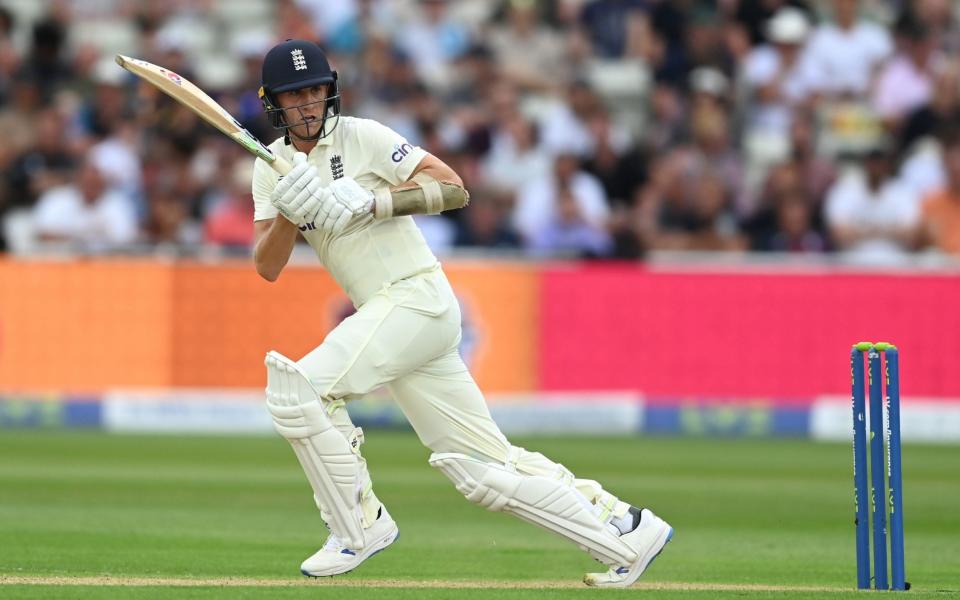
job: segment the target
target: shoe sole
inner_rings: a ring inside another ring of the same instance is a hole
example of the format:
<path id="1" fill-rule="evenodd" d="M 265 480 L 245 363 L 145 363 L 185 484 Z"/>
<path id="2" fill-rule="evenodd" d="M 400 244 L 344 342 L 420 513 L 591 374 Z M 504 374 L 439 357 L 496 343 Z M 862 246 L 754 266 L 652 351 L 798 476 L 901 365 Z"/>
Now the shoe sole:
<path id="1" fill-rule="evenodd" d="M 326 578 L 333 577 L 350 573 L 366 561 L 389 547 L 399 539 L 399 531 L 397 531 L 396 535 L 388 542 L 360 560 L 351 568 L 347 570 L 339 572 L 326 574 L 314 574 L 302 569 L 300 570 L 303 575 L 310 578 Z"/>
<path id="2" fill-rule="evenodd" d="M 640 561 L 631 566 L 630 570 L 627 577 L 621 581 L 609 582 L 598 582 L 590 580 L 590 574 L 584 575 L 584 583 L 590 587 L 603 588 L 627 588 L 637 581 L 642 574 L 646 572 L 656 559 L 663 551 L 671 540 L 674 534 L 674 528 L 668 525 L 668 528 L 659 549 L 642 566 Z M 630 576 L 634 571 L 636 575 Z"/>
<path id="3" fill-rule="evenodd" d="M 666 540 L 661 548 L 650 560 L 647 564 L 646 568 L 649 568 L 660 554 L 661 554 L 666 547 L 669 542 L 671 541 L 674 534 L 674 529 L 671 527 L 668 533 Z"/>

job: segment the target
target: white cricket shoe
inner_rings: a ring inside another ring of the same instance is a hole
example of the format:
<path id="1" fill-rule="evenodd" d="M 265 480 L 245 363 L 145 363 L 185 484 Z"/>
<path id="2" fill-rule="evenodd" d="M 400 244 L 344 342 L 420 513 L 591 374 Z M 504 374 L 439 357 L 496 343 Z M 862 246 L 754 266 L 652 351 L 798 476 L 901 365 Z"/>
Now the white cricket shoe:
<path id="1" fill-rule="evenodd" d="M 364 549 L 357 552 L 347 547 L 343 543 L 332 531 L 322 548 L 304 561 L 301 565 L 301 571 L 304 575 L 312 577 L 323 577 L 343 574 L 351 571 L 360 565 L 363 561 L 391 545 L 399 537 L 399 531 L 397 525 L 383 506 L 378 518 L 372 525 L 363 531 L 366 541 Z"/>
<path id="2" fill-rule="evenodd" d="M 633 584 L 660 553 L 671 539 L 674 531 L 671 526 L 648 509 L 642 509 L 640 522 L 634 530 L 619 536 L 623 541 L 637 552 L 638 557 L 636 561 L 629 565 L 612 567 L 605 573 L 589 573 L 584 576 L 584 583 L 590 586 L 617 588 L 627 587 Z"/>

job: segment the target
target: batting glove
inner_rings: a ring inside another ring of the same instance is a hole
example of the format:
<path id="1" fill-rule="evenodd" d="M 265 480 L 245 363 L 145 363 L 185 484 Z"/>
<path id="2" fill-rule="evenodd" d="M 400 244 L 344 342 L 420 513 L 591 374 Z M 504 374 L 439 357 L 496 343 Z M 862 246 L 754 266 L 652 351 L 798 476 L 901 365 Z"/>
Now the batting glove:
<path id="1" fill-rule="evenodd" d="M 342 204 L 344 208 L 356 216 L 370 213 L 374 203 L 374 194 L 361 186 L 351 177 L 344 177 L 339 179 L 334 180 L 327 188 L 336 199 L 338 203 Z"/>
<path id="2" fill-rule="evenodd" d="M 303 208 L 303 205 L 311 195 L 310 188 L 315 190 L 321 185 L 317 177 L 317 167 L 308 164 L 306 154 L 298 152 L 294 156 L 292 170 L 278 182 L 271 195 L 271 203 L 289 220 L 298 225 L 303 223 L 306 212 Z M 313 182 L 313 186 L 309 185 Z"/>

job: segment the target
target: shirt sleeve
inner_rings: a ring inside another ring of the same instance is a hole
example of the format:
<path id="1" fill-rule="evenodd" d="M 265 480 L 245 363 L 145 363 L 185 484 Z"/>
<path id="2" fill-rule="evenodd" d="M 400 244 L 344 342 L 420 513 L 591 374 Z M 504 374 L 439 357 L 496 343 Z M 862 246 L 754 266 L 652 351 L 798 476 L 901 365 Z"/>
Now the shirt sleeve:
<path id="1" fill-rule="evenodd" d="M 33 226 L 38 232 L 55 235 L 71 233 L 70 219 L 75 217 L 75 213 L 68 208 L 65 200 L 65 191 L 59 188 L 54 188 L 40 196 L 34 209 L 33 216 Z"/>
<path id="2" fill-rule="evenodd" d="M 799 72 L 806 84 L 806 89 L 817 92 L 827 89 L 824 73 L 823 47 L 828 45 L 824 39 L 823 32 L 816 29 L 811 35 L 806 45 L 802 50 L 799 58 Z"/>
<path id="3" fill-rule="evenodd" d="M 252 186 L 252 193 L 254 204 L 254 220 L 257 221 L 275 218 L 280 212 L 270 202 L 271 195 L 279 180 L 279 175 L 264 160 L 257 158 L 254 166 Z"/>
<path id="4" fill-rule="evenodd" d="M 116 193 L 111 193 L 100 200 L 101 204 L 98 214 L 101 224 L 109 239 L 107 241 L 114 244 L 123 244 L 132 242 L 137 236 L 137 225 L 136 216 L 129 200 L 123 196 Z"/>
<path id="5" fill-rule="evenodd" d="M 359 146 L 369 162 L 369 170 L 388 182 L 392 185 L 398 185 L 408 180 L 416 167 L 428 153 L 421 148 L 412 145 L 402 136 L 391 129 L 375 121 L 366 119 L 358 119 L 357 133 Z"/>
<path id="6" fill-rule="evenodd" d="M 904 227 L 913 227 L 917 225 L 921 222 L 921 202 L 918 196 L 909 186 L 902 184 L 897 184 L 894 188 L 897 199 L 895 222 Z"/>
<path id="7" fill-rule="evenodd" d="M 838 180 L 827 194 L 825 208 L 825 215 L 828 225 L 833 226 L 850 226 L 854 224 L 856 215 L 855 211 L 850 209 L 857 203 L 853 197 L 854 189 L 851 179 L 852 175 L 848 174 L 842 179 Z"/>
<path id="8" fill-rule="evenodd" d="M 871 29 L 871 44 L 874 54 L 874 59 L 877 63 L 889 57 L 893 54 L 894 48 L 893 42 L 887 30 L 882 27 L 874 25 Z"/>
<path id="9" fill-rule="evenodd" d="M 767 47 L 762 47 L 754 50 L 746 57 L 744 64 L 743 76 L 745 81 L 752 87 L 759 87 L 767 84 L 775 77 L 777 68 L 776 59 L 773 53 Z"/>
<path id="10" fill-rule="evenodd" d="M 583 174 L 574 181 L 573 189 L 577 196 L 578 203 L 585 219 L 594 227 L 604 227 L 609 217 L 610 211 L 605 192 L 600 181 L 590 175 Z"/>
<path id="11" fill-rule="evenodd" d="M 873 109 L 880 117 L 889 118 L 898 116 L 902 97 L 900 93 L 902 82 L 898 81 L 896 69 L 896 65 L 888 65 L 881 70 L 879 74 L 873 91 L 872 104 Z"/>

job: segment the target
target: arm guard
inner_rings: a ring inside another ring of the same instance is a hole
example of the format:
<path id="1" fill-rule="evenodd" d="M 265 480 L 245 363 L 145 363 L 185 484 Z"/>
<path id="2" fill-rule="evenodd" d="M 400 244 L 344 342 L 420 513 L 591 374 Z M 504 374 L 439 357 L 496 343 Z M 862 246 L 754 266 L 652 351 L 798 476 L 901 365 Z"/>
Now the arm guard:
<path id="1" fill-rule="evenodd" d="M 438 214 L 444 211 L 465 207 L 469 202 L 469 194 L 462 186 L 449 182 L 439 181 L 427 175 L 418 174 L 411 180 L 412 186 L 392 189 L 382 188 L 374 191 L 374 217 L 379 220 L 399 216 L 418 214 Z"/>

